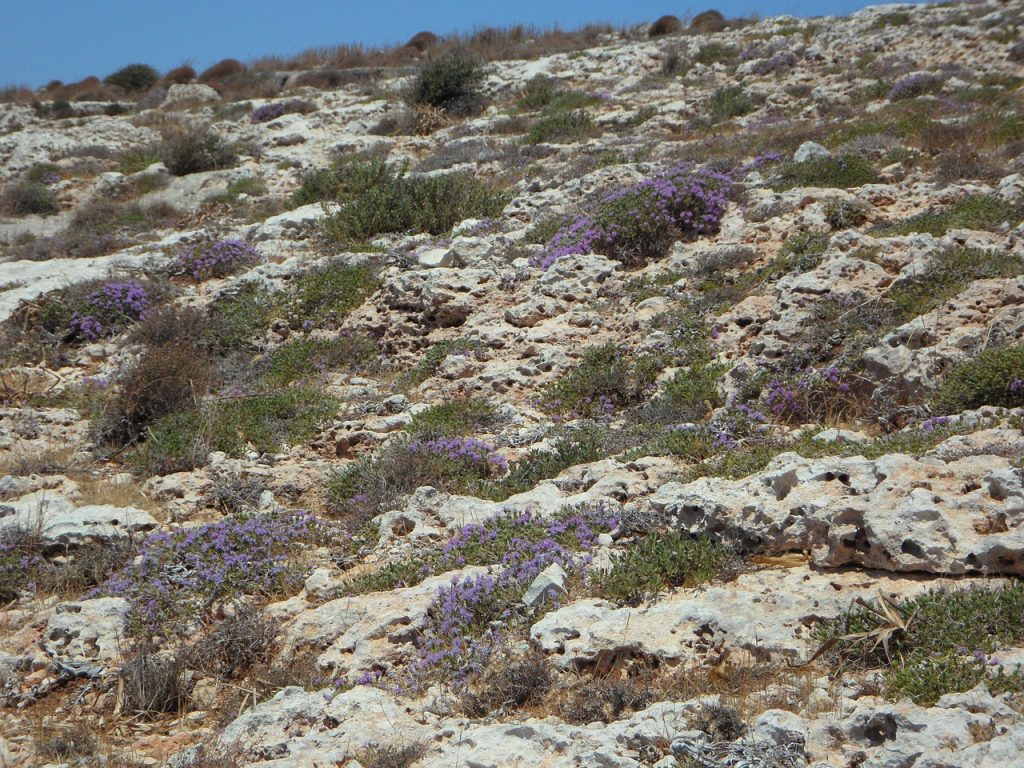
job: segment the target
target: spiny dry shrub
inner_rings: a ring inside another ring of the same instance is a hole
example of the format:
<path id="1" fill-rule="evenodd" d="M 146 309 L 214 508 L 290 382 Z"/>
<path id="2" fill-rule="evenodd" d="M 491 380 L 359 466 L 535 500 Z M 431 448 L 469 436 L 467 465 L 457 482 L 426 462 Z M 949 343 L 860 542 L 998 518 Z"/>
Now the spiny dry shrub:
<path id="1" fill-rule="evenodd" d="M 545 655 L 536 649 L 507 659 L 499 660 L 470 682 L 466 692 L 462 695 L 461 706 L 469 717 L 483 717 L 490 714 L 501 714 L 537 702 L 545 696 L 554 683 L 554 672 Z"/>
<path id="2" fill-rule="evenodd" d="M 231 167 L 238 160 L 234 145 L 224 141 L 213 129 L 207 126 L 189 126 L 168 130 L 158 150 L 158 155 L 173 175 L 179 176 Z"/>
<path id="3" fill-rule="evenodd" d="M 151 716 L 162 713 L 177 711 L 184 697 L 183 667 L 176 658 L 160 655 L 145 649 L 138 652 L 125 663 L 120 674 L 123 685 L 124 703 L 131 712 L 143 716 Z"/>
<path id="4" fill-rule="evenodd" d="M 59 204 L 56 197 L 50 187 L 38 181 L 21 181 L 7 186 L 0 193 L 0 213 L 16 216 L 33 215 L 47 215 L 57 213 L 59 209 Z"/>
<path id="5" fill-rule="evenodd" d="M 268 489 L 268 484 L 266 478 L 259 476 L 243 476 L 235 474 L 225 474 L 217 477 L 206 497 L 207 502 L 225 514 L 243 514 L 256 509 L 260 497 L 264 491 Z"/>
<path id="6" fill-rule="evenodd" d="M 571 688 L 566 699 L 559 704 L 559 713 L 563 720 L 577 724 L 586 724 L 599 721 L 607 723 L 615 720 L 626 713 L 643 709 L 655 699 L 653 672 L 643 669 L 632 674 L 594 677 Z"/>
<path id="7" fill-rule="evenodd" d="M 716 10 L 710 9 L 699 14 L 692 19 L 690 26 L 690 30 L 701 33 L 714 33 L 722 31 L 728 26 L 728 23 L 723 15 Z"/>
<path id="8" fill-rule="evenodd" d="M 235 59 L 227 58 L 216 63 L 204 70 L 198 77 L 198 82 L 209 84 L 209 83 L 245 73 L 247 69 L 243 63 Z"/>
<path id="9" fill-rule="evenodd" d="M 206 330 L 206 315 L 198 308 L 164 304 L 149 310 L 144 317 L 132 330 L 131 339 L 149 346 L 161 346 L 197 342 L 202 339 Z"/>
<path id="10" fill-rule="evenodd" d="M 182 65 L 168 71 L 163 77 L 161 82 L 165 87 L 174 84 L 182 84 L 189 83 L 195 80 L 197 76 L 195 69 L 189 65 Z"/>
<path id="11" fill-rule="evenodd" d="M 714 703 L 704 704 L 691 718 L 690 725 L 708 735 L 714 741 L 735 741 L 746 733 L 747 727 L 743 720 L 742 715 L 736 707 Z"/>
<path id="12" fill-rule="evenodd" d="M 359 755 L 359 764 L 368 768 L 409 768 L 426 754 L 427 745 L 418 742 L 399 747 L 391 746 L 381 746 L 367 750 Z"/>
<path id="13" fill-rule="evenodd" d="M 148 348 L 135 364 L 120 379 L 117 392 L 103 408 L 95 428 L 99 441 L 118 447 L 137 442 L 144 438 L 147 428 L 162 417 L 181 412 L 196 411 L 202 397 L 208 392 L 213 376 L 211 364 L 200 349 L 185 342 Z"/>
<path id="14" fill-rule="evenodd" d="M 260 616 L 244 606 L 236 606 L 234 615 L 217 624 L 212 631 L 190 647 L 184 655 L 183 661 L 186 666 L 208 675 L 214 675 L 222 679 L 237 679 L 255 664 L 268 662 L 279 625 L 277 621 Z"/>
<path id="15" fill-rule="evenodd" d="M 671 34 L 675 34 L 683 30 L 683 24 L 679 18 L 673 15 L 664 15 L 656 20 L 651 26 L 648 32 L 648 36 L 652 38 Z"/>

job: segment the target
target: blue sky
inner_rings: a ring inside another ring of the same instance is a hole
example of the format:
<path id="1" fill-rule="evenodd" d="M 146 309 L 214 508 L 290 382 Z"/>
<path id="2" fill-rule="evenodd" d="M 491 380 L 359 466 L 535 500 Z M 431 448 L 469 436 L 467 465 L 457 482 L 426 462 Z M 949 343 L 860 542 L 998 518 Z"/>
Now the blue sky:
<path id="1" fill-rule="evenodd" d="M 489 3 L 452 0 L 178 0 L 4 0 L 0 25 L 0 86 L 22 84 L 37 87 L 55 78 L 69 82 L 91 75 L 103 77 L 127 63 L 145 62 L 163 71 L 187 62 L 199 70 L 222 58 L 232 57 L 247 61 L 265 54 L 290 55 L 311 47 L 356 42 L 372 45 L 402 42 L 424 28 L 439 33 L 521 23 L 572 28 L 589 22 L 636 23 L 670 13 L 682 16 L 715 7 L 727 16 L 792 14 L 802 16 L 841 15 L 870 3 L 853 0 L 775 0 L 770 4 L 736 0 L 699 6 L 678 5 L 664 0 L 521 0 Z"/>

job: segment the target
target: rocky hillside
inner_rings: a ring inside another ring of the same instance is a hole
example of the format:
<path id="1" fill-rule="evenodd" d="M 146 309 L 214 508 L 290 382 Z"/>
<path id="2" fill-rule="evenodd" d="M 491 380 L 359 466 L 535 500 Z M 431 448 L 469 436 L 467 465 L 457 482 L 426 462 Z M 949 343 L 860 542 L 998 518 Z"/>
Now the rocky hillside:
<path id="1" fill-rule="evenodd" d="M 847 18 L 726 20 L 714 13 L 626 30 L 595 28 L 572 34 L 491 29 L 457 41 L 421 33 L 408 46 L 339 64 L 324 53 L 160 75 L 145 66 L 32 94 L 10 88 L 0 121 L 0 766 L 384 767 L 1011 767 L 1024 755 L 1024 250 L 1024 1 L 870 7 Z"/>

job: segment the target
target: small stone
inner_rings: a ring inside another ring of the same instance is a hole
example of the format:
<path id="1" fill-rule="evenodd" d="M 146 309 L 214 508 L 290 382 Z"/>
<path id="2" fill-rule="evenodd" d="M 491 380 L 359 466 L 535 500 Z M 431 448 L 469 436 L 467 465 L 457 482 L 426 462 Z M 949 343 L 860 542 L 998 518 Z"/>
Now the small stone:
<path id="1" fill-rule="evenodd" d="M 801 163 L 815 159 L 831 158 L 831 152 L 821 144 L 811 141 L 804 141 L 794 153 L 793 158 L 794 162 Z"/>
<path id="2" fill-rule="evenodd" d="M 566 571 L 557 563 L 553 563 L 546 568 L 533 580 L 523 597 L 523 603 L 529 607 L 533 607 L 544 598 L 565 592 Z"/>

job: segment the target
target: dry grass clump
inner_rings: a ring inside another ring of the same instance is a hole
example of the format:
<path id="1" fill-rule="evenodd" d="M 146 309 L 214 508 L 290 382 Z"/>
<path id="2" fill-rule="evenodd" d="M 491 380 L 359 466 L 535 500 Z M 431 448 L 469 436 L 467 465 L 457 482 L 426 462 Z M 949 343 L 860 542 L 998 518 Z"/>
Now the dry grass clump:
<path id="1" fill-rule="evenodd" d="M 178 659 L 148 651 L 142 650 L 130 658 L 123 666 L 120 675 L 123 686 L 123 702 L 127 709 L 136 715 L 147 717 L 178 710 L 185 698 L 183 668 Z"/>
<path id="2" fill-rule="evenodd" d="M 472 718 L 505 714 L 512 710 L 539 703 L 550 691 L 555 681 L 555 673 L 546 656 L 540 651 L 530 650 L 488 668 L 470 683 L 461 700 L 462 709 Z"/>

